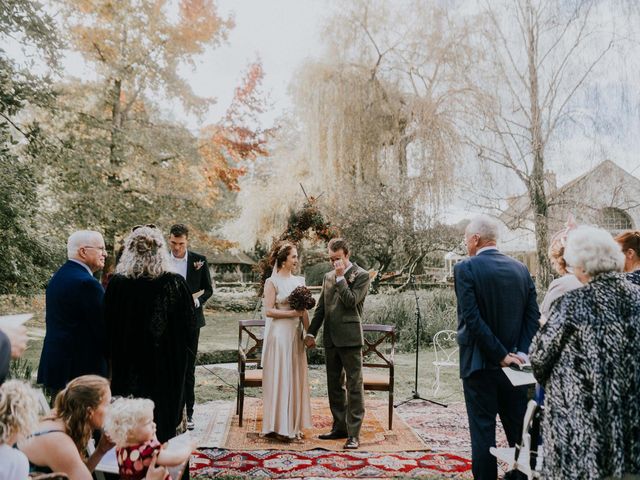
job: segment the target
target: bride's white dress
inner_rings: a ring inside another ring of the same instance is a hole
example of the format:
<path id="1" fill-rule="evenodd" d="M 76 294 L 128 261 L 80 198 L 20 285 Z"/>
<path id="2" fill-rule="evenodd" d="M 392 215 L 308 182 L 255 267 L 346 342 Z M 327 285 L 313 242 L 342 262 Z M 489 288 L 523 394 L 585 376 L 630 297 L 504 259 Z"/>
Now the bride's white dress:
<path id="1" fill-rule="evenodd" d="M 262 359 L 263 369 L 263 418 L 262 433 L 267 434 L 273 432 L 291 438 L 299 437 L 303 429 L 312 427 L 307 361 L 303 340 L 302 322 L 300 318 L 273 319 L 266 316 L 265 334 Z M 266 280 L 273 283 L 276 291 L 276 300 L 275 309 L 290 310 L 287 298 L 296 287 L 304 284 L 304 278 L 297 276 L 284 277 L 277 274 Z"/>

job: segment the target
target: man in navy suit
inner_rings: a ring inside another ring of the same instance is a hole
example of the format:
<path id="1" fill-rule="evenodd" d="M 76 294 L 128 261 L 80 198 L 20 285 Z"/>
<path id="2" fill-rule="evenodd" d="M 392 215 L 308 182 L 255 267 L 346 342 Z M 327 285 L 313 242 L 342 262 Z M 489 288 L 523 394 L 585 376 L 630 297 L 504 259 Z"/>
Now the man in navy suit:
<path id="1" fill-rule="evenodd" d="M 105 355 L 105 330 L 102 316 L 103 288 L 92 274 L 103 268 L 107 253 L 102 235 L 94 231 L 77 231 L 70 236 L 67 243 L 68 261 L 53 275 L 46 289 L 46 332 L 38 372 L 37 382 L 44 385 L 53 398 L 71 379 L 87 374 L 107 375 L 107 365 Z"/>
<path id="2" fill-rule="evenodd" d="M 203 292 L 194 299 L 196 310 L 196 328 L 193 336 L 190 340 L 185 385 L 185 393 L 187 420 L 187 428 L 191 430 L 195 427 L 192 417 L 195 403 L 195 364 L 200 332 L 200 328 L 205 325 L 203 306 L 213 293 L 211 279 L 206 257 L 197 253 L 188 250 L 188 237 L 189 231 L 187 226 L 183 224 L 174 224 L 170 230 L 169 243 L 173 264 L 176 270 L 186 281 L 192 294 Z"/>
<path id="3" fill-rule="evenodd" d="M 496 415 L 500 416 L 509 443 L 512 447 L 521 437 L 522 424 L 527 402 L 527 387 L 512 387 L 501 367 L 514 363 L 520 364 L 525 362 L 531 340 L 537 329 L 540 315 L 537 304 L 535 287 L 527 268 L 519 262 L 499 252 L 496 246 L 498 226 L 494 220 L 483 215 L 471 220 L 465 231 L 465 244 L 470 257 L 454 266 L 455 289 L 457 300 L 458 324 L 457 340 L 460 346 L 460 370 L 469 422 L 472 447 L 472 470 L 475 479 L 497 479 L 497 459 L 490 454 L 489 448 L 495 445 Z"/>

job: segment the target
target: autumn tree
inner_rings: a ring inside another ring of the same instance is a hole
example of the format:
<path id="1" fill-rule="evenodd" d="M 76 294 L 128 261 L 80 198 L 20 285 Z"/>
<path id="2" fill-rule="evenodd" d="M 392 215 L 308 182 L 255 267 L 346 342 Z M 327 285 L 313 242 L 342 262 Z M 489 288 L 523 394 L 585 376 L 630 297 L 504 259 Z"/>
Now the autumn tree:
<path id="1" fill-rule="evenodd" d="M 97 79 L 93 81 L 65 82 L 61 87 L 60 109 L 47 123 L 58 131 L 65 148 L 64 165 L 59 162 L 50 165 L 51 184 L 62 204 L 58 218 L 102 229 L 109 244 L 134 223 L 154 222 L 164 227 L 178 219 L 192 224 L 195 240 L 214 246 L 224 246 L 211 236 L 212 227 L 226 215 L 220 202 L 231 201 L 226 192 L 237 190 L 237 180 L 244 172 L 242 162 L 264 153 L 264 132 L 250 123 L 251 115 L 261 108 L 262 97 L 259 88 L 264 74 L 259 60 L 249 67 L 224 118 L 214 125 L 193 133 L 183 125 L 167 118 L 164 106 L 169 103 L 179 103 L 185 111 L 198 116 L 206 111 L 214 99 L 196 96 L 182 73 L 182 67 L 195 66 L 196 57 L 224 41 L 233 21 L 219 16 L 212 0 L 183 0 L 178 2 L 137 0 L 114 2 L 103 0 L 65 0 L 70 44 L 95 68 Z"/>
<path id="2" fill-rule="evenodd" d="M 51 270 L 59 258 L 60 248 L 53 247 L 44 217 L 39 213 L 43 202 L 39 191 L 41 186 L 41 173 L 38 166 L 42 158 L 50 153 L 49 139 L 45 136 L 30 112 L 40 109 L 50 109 L 56 99 L 48 77 L 34 74 L 29 67 L 21 64 L 0 48 L 0 186 L 0 227 L 3 237 L 0 247 L 0 293 L 14 293 L 25 294 L 42 287 L 48 278 Z M 61 44 L 52 19 L 42 12 L 42 6 L 39 2 L 23 0 L 11 0 L 0 2 L 0 40 L 4 46 L 12 42 L 17 51 L 35 52 L 42 58 L 45 69 L 54 68 L 57 63 L 57 50 Z"/>
<path id="3" fill-rule="evenodd" d="M 547 151 L 560 127 L 577 119 L 574 100 L 577 93 L 588 86 L 594 71 L 612 48 L 614 36 L 605 23 L 606 16 L 598 10 L 604 6 L 596 0 L 583 0 L 572 2 L 557 0 L 507 0 L 499 2 L 485 2 L 484 12 L 476 20 L 480 28 L 475 40 L 483 53 L 477 67 L 469 77 L 475 91 L 473 108 L 468 109 L 470 127 L 467 138 L 478 160 L 508 172 L 507 181 L 517 181 L 524 187 L 533 216 L 538 266 L 537 285 L 545 289 L 552 277 L 547 253 L 549 192 L 545 185 L 545 172 L 547 168 Z"/>

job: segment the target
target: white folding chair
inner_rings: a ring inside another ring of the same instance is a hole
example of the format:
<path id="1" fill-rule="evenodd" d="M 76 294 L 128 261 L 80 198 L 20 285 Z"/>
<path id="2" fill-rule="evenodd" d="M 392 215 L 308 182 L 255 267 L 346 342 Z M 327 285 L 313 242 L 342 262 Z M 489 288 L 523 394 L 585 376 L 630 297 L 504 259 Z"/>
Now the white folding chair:
<path id="1" fill-rule="evenodd" d="M 507 464 L 507 470 L 518 470 L 526 474 L 528 479 L 531 480 L 540 478 L 540 472 L 542 465 L 543 451 L 543 447 L 535 445 L 534 451 L 536 456 L 533 460 L 535 464 L 535 468 L 531 469 L 532 457 L 532 441 L 537 443 L 537 438 L 532 439 L 532 428 L 534 422 L 540 422 L 535 417 L 539 410 L 538 404 L 533 400 L 529 400 L 525 414 L 523 424 L 523 431 L 520 444 L 513 448 L 504 448 L 490 447 L 490 453 L 500 460 Z M 540 427 L 537 423 L 536 428 Z"/>
<path id="2" fill-rule="evenodd" d="M 433 345 L 435 356 L 435 360 L 432 362 L 435 368 L 435 379 L 433 383 L 433 395 L 436 395 L 440 387 L 440 368 L 447 367 L 459 368 L 458 347 L 456 342 L 457 332 L 453 330 L 441 330 L 436 333 L 433 338 Z M 455 349 L 451 347 L 455 345 Z"/>

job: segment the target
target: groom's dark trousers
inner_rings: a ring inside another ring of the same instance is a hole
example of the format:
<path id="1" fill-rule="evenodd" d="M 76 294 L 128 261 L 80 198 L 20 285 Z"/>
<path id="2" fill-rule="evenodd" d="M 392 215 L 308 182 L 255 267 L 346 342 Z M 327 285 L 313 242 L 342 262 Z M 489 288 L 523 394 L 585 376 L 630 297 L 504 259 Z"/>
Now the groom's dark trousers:
<path id="1" fill-rule="evenodd" d="M 540 315 L 537 304 L 535 287 L 527 268 L 519 262 L 493 248 L 482 251 L 454 266 L 455 289 L 457 300 L 458 324 L 457 340 L 460 346 L 460 369 L 470 429 L 472 448 L 472 469 L 475 480 L 497 479 L 497 459 L 490 454 L 489 448 L 495 445 L 496 416 L 500 414 L 510 447 L 520 440 L 523 419 L 526 408 L 526 387 L 513 387 L 500 367 L 500 361 L 511 352 L 528 353 L 531 340 L 537 329 Z"/>

